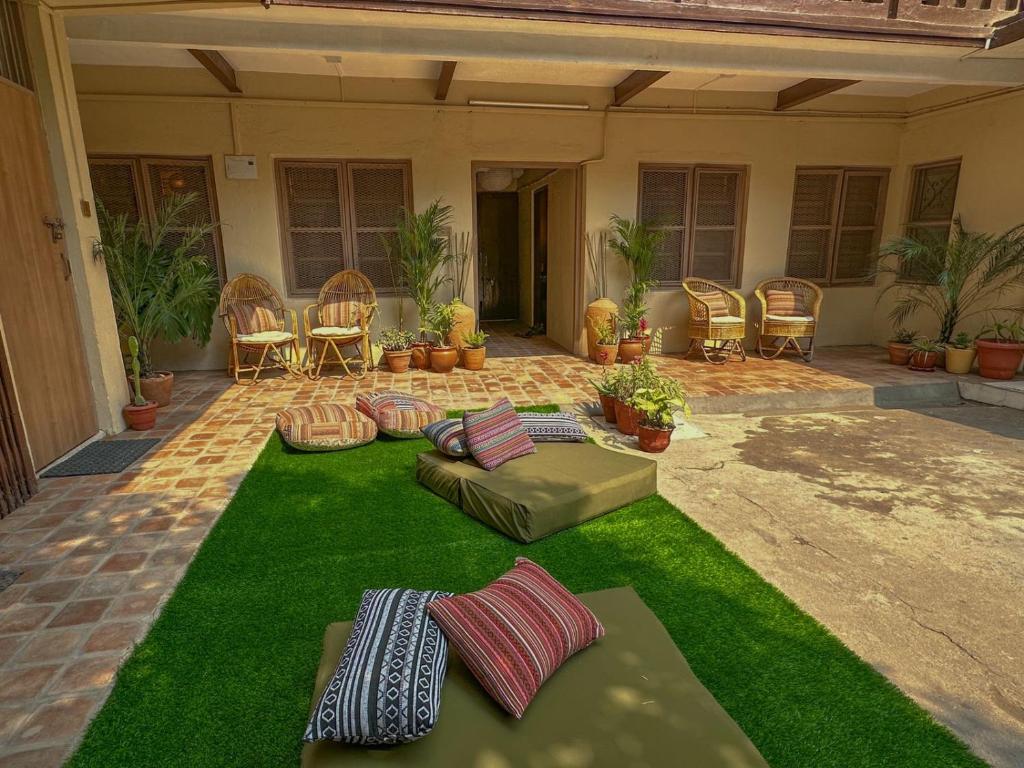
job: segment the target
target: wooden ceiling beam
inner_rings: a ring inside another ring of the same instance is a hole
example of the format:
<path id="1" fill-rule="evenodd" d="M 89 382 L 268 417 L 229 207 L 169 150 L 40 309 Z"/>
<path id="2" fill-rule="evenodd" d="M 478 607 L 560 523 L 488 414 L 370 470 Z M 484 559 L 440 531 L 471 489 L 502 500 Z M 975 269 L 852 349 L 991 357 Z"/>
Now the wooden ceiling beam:
<path id="1" fill-rule="evenodd" d="M 442 61 L 441 64 L 436 87 L 435 100 L 440 101 L 446 101 L 448 94 L 458 62 L 456 61 Z"/>
<path id="2" fill-rule="evenodd" d="M 635 70 L 614 87 L 614 95 L 612 106 L 622 106 L 628 101 L 649 87 L 669 73 L 668 71 L 648 70 Z"/>
<path id="3" fill-rule="evenodd" d="M 237 83 L 235 70 L 222 54 L 216 50 L 198 49 L 188 48 L 188 52 L 214 76 L 229 92 L 241 94 L 242 90 Z"/>
<path id="4" fill-rule="evenodd" d="M 816 98 L 832 93 L 860 82 L 859 80 L 819 78 L 805 80 L 779 92 L 777 96 L 776 111 L 783 111 L 794 107 Z"/>

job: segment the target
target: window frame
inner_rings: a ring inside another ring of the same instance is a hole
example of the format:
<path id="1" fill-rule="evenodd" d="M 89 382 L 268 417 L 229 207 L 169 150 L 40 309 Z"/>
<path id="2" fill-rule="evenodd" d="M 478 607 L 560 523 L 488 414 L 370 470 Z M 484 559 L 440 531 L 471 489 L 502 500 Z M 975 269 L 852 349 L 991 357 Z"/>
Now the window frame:
<path id="1" fill-rule="evenodd" d="M 638 163 L 636 217 L 640 220 L 643 203 L 643 175 L 645 171 L 687 171 L 686 189 L 685 236 L 682 240 L 683 250 L 680 254 L 681 272 L 680 280 L 656 281 L 653 290 L 675 290 L 682 286 L 682 281 L 690 277 L 699 277 L 692 272 L 694 254 L 693 246 L 697 228 L 696 223 L 698 179 L 700 173 L 732 172 L 738 174 L 736 216 L 735 230 L 736 235 L 729 279 L 715 281 L 726 287 L 737 289 L 741 287 L 746 229 L 746 217 L 748 205 L 750 166 L 743 164 L 667 163 Z M 701 229 L 731 229 L 724 227 L 705 227 Z"/>
<path id="2" fill-rule="evenodd" d="M 958 156 L 942 160 L 911 165 L 909 169 L 908 187 L 906 194 L 902 231 L 905 236 L 915 227 L 926 229 L 948 224 L 946 220 L 913 220 L 911 217 L 915 208 L 914 203 L 918 186 L 917 182 L 918 174 L 925 170 L 947 166 L 956 165 L 957 173 L 951 217 L 948 221 L 949 233 L 947 237 L 951 236 L 953 224 L 957 215 L 957 204 L 959 197 L 959 183 L 962 170 L 962 157 Z M 896 279 L 898 283 L 923 284 L 929 282 L 904 273 L 901 263 Z"/>
<path id="3" fill-rule="evenodd" d="M 339 178 L 339 200 L 343 225 L 342 242 L 343 253 L 341 269 L 359 269 L 356 259 L 357 255 L 355 209 L 352 176 L 352 167 L 379 166 L 401 167 L 405 175 L 405 199 L 402 206 L 413 211 L 413 190 L 412 161 L 408 158 L 394 158 L 372 159 L 356 157 L 336 158 L 326 157 L 279 157 L 274 159 L 275 190 L 280 242 L 280 252 L 288 298 L 317 297 L 321 288 L 309 289 L 298 289 L 294 283 L 294 262 L 291 254 L 290 235 L 284 167 L 306 165 L 323 167 L 328 166 L 334 167 Z M 378 296 L 398 296 L 408 292 L 400 288 L 374 286 Z"/>
<path id="4" fill-rule="evenodd" d="M 793 177 L 793 191 L 791 195 L 790 223 L 787 243 L 785 272 L 787 277 L 798 277 L 790 274 L 790 255 L 792 250 L 794 229 L 807 230 L 829 230 L 828 253 L 825 276 L 820 278 L 799 277 L 808 280 L 822 287 L 868 286 L 876 284 L 872 273 L 863 277 L 837 278 L 839 246 L 843 229 L 874 230 L 870 249 L 876 252 L 882 240 L 891 172 L 891 168 L 883 166 L 796 166 Z M 833 203 L 831 225 L 793 225 L 797 180 L 801 174 L 805 175 L 816 174 L 833 176 L 836 180 L 836 194 Z M 845 212 L 849 176 L 878 176 L 880 179 L 874 224 L 844 227 L 842 223 Z"/>

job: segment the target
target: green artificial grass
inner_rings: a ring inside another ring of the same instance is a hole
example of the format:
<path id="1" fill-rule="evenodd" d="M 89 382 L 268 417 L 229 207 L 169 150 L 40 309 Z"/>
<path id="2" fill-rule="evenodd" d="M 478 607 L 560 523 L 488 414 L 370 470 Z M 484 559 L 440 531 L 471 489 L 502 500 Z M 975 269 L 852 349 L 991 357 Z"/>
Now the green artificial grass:
<path id="1" fill-rule="evenodd" d="M 297 765 L 324 628 L 329 623 L 353 618 L 364 588 L 394 586 L 470 592 L 508 570 L 518 553 L 531 557 L 577 593 L 631 584 L 662 621 L 699 677 L 775 768 L 937 767 L 984 766 L 962 744 L 828 632 L 666 500 L 656 496 L 530 545 L 517 544 L 480 524 L 417 484 L 413 475 L 416 454 L 428 448 L 426 440 L 384 441 L 341 453 L 301 454 L 288 449 L 273 435 L 149 633 L 123 667 L 112 694 L 69 764 L 73 768 L 246 766 L 279 768 Z"/>

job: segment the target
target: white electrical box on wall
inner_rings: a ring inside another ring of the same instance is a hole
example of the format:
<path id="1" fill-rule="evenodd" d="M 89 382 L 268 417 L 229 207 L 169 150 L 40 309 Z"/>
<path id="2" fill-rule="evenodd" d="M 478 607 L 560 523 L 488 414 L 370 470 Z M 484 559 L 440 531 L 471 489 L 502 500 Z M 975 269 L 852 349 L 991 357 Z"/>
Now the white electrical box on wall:
<path id="1" fill-rule="evenodd" d="M 225 155 L 225 170 L 227 179 L 242 180 L 258 179 L 256 159 L 255 156 L 249 155 Z"/>

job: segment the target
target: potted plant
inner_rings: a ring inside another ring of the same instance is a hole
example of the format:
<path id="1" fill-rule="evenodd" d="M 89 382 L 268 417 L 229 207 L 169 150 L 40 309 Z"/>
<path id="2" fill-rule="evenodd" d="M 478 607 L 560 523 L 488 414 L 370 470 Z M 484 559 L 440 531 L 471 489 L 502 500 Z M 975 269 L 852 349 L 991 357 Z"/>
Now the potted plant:
<path id="1" fill-rule="evenodd" d="M 463 335 L 462 340 L 464 344 L 462 351 L 463 364 L 466 369 L 476 371 L 483 369 L 486 357 L 486 349 L 485 342 L 489 335 L 481 331 L 474 331 Z"/>
<path id="2" fill-rule="evenodd" d="M 638 431 L 639 449 L 646 452 L 661 453 L 669 446 L 677 413 L 689 414 L 683 388 L 676 380 L 666 377 L 658 377 L 656 386 L 640 389 L 634 395 L 633 400 L 641 415 Z"/>
<path id="3" fill-rule="evenodd" d="M 411 332 L 391 327 L 384 329 L 381 333 L 379 341 L 389 368 L 394 373 L 404 373 L 409 369 L 412 352 L 412 344 L 415 336 Z"/>
<path id="4" fill-rule="evenodd" d="M 469 233 L 463 232 L 448 238 L 448 250 L 447 261 L 448 279 L 452 287 L 452 302 L 455 308 L 453 327 L 451 333 L 451 342 L 461 353 L 466 346 L 465 337 L 475 332 L 476 326 L 476 313 L 466 302 L 467 288 L 469 284 L 471 239 Z"/>
<path id="5" fill-rule="evenodd" d="M 634 403 L 634 396 L 637 391 L 654 387 L 658 379 L 648 359 L 644 357 L 638 357 L 629 365 L 621 369 L 616 379 L 615 396 L 616 427 L 620 433 L 633 436 L 638 434 L 640 414 Z"/>
<path id="6" fill-rule="evenodd" d="M 900 327 L 896 329 L 888 343 L 889 362 L 895 365 L 908 365 L 912 351 L 912 345 L 917 336 L 917 332 Z"/>
<path id="7" fill-rule="evenodd" d="M 454 302 L 436 305 L 431 309 L 428 320 L 428 329 L 434 334 L 436 341 L 430 349 L 430 362 L 432 370 L 437 373 L 450 373 L 455 367 L 458 361 L 458 350 L 451 342 L 450 336 L 454 321 L 456 308 Z"/>
<path id="8" fill-rule="evenodd" d="M 620 334 L 619 355 L 620 362 L 629 363 L 645 354 L 647 346 L 646 298 L 653 284 L 652 271 L 658 250 L 665 236 L 665 231 L 651 229 L 640 221 L 622 218 L 613 214 L 611 221 L 613 237 L 609 245 L 626 263 L 630 276 L 618 321 Z"/>
<path id="9" fill-rule="evenodd" d="M 964 332 L 959 332 L 945 348 L 945 368 L 947 372 L 954 374 L 969 374 L 972 368 L 976 354 L 971 336 Z"/>
<path id="10" fill-rule="evenodd" d="M 1013 378 L 1024 358 L 1024 327 L 1018 322 L 996 322 L 982 331 L 975 343 L 977 348 L 980 375 L 986 378 L 1008 380 Z"/>
<path id="11" fill-rule="evenodd" d="M 436 293 L 450 278 L 442 272 L 451 256 L 448 233 L 452 212 L 452 206 L 444 205 L 437 199 L 420 215 L 405 209 L 398 223 L 395 239 L 402 279 L 410 292 L 418 312 L 420 328 L 420 339 L 412 345 L 412 363 L 419 369 L 431 368 L 431 350 L 426 336 Z"/>
<path id="12" fill-rule="evenodd" d="M 97 201 L 102 256 L 104 260 L 120 336 L 125 346 L 129 337 L 136 338 L 142 396 L 164 407 L 170 403 L 173 385 L 173 373 L 154 369 L 152 347 L 155 341 L 175 343 L 188 338 L 204 346 L 210 341 L 214 313 L 219 299 L 219 274 L 202 249 L 203 243 L 216 227 L 210 223 L 191 223 L 190 209 L 198 198 L 193 192 L 185 195 L 172 195 L 158 208 L 151 224 L 129 221 L 127 214 L 113 216 Z"/>
<path id="13" fill-rule="evenodd" d="M 614 328 L 614 318 L 608 318 L 597 323 L 594 328 L 595 341 L 592 348 L 594 352 L 593 358 L 599 365 L 606 366 L 614 365 L 618 352 L 617 335 Z"/>
<path id="14" fill-rule="evenodd" d="M 621 374 L 621 372 L 611 372 L 606 369 L 603 373 L 601 380 L 590 380 L 598 394 L 603 416 L 606 421 L 611 424 L 616 424 L 616 412 L 615 408 L 616 398 L 617 379 Z"/>
<path id="15" fill-rule="evenodd" d="M 927 372 L 931 372 L 935 370 L 939 352 L 941 348 L 939 344 L 934 341 L 921 338 L 923 339 L 915 339 L 912 345 L 912 350 L 909 365 L 912 370 Z"/>
<path id="16" fill-rule="evenodd" d="M 146 399 L 142 392 L 141 381 L 141 365 L 139 357 L 140 346 L 137 337 L 131 336 L 127 341 L 129 351 L 133 397 L 132 402 L 123 408 L 123 416 L 130 429 L 142 431 L 152 428 L 155 424 L 158 405 L 155 401 Z"/>
<path id="17" fill-rule="evenodd" d="M 589 271 L 593 280 L 594 290 L 597 298 L 588 305 L 585 312 L 585 325 L 587 333 L 587 346 L 589 359 L 597 363 L 599 351 L 598 329 L 605 322 L 614 330 L 614 321 L 618 314 L 618 306 L 607 295 L 607 253 L 608 249 L 607 232 L 589 233 L 585 240 Z"/>

